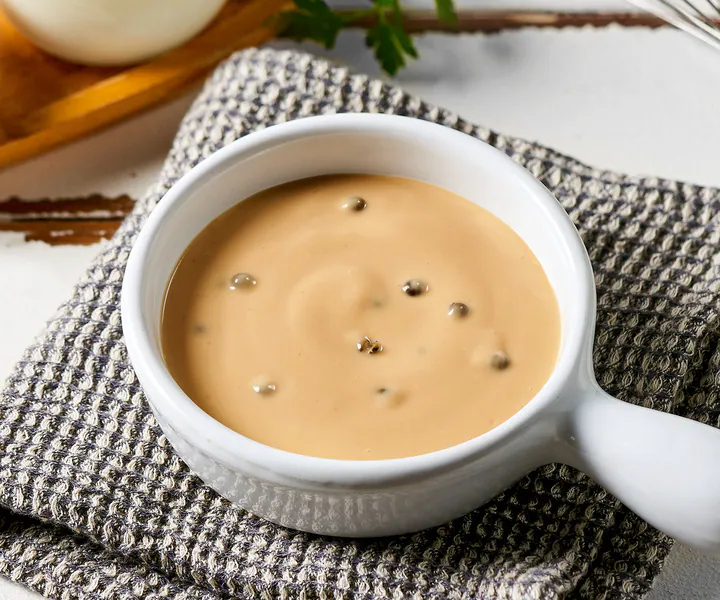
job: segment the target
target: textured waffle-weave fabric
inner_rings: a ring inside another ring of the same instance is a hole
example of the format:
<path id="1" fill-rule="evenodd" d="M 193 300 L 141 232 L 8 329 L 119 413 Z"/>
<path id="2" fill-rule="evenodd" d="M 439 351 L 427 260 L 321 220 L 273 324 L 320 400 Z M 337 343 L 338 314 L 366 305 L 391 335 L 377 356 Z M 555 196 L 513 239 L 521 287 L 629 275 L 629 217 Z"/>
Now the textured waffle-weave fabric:
<path id="1" fill-rule="evenodd" d="M 274 124 L 319 113 L 350 112 L 394 113 L 442 123 L 495 145 L 539 178 L 557 197 L 580 230 L 596 271 L 599 309 L 594 360 L 599 382 L 608 392 L 624 400 L 720 426 L 717 313 L 720 302 L 720 195 L 717 190 L 651 178 L 631 178 L 591 168 L 542 146 L 498 134 L 384 84 L 302 53 L 249 49 L 220 65 L 186 116 L 156 185 L 143 197 L 35 343 L 28 349 L 8 380 L 0 399 L 0 572 L 52 598 L 326 598 L 330 599 L 423 598 L 639 598 L 648 590 L 671 546 L 671 541 L 640 520 L 586 476 L 557 464 L 537 470 L 482 508 L 442 527 L 392 539 L 346 540 L 319 537 L 280 528 L 238 509 L 205 486 L 180 460 L 156 424 L 128 360 L 121 329 L 119 298 L 127 256 L 148 214 L 174 182 L 202 159 L 241 136 Z"/>

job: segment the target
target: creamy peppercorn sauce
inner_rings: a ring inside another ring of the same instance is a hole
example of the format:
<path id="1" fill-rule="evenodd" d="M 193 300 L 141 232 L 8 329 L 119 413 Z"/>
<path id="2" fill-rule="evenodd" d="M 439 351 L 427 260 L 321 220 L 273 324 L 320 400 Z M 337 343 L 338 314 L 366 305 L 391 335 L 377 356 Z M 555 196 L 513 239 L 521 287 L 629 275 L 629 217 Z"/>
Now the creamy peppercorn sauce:
<path id="1" fill-rule="evenodd" d="M 269 189 L 243 201 L 216 219 L 191 242 L 168 286 L 162 324 L 162 341 L 167 367 L 179 385 L 198 406 L 224 425 L 260 443 L 300 454 L 337 459 L 388 459 L 428 453 L 461 443 L 490 430 L 517 412 L 541 389 L 554 368 L 561 336 L 557 301 L 541 265 L 522 239 L 498 218 L 469 201 L 437 187 L 410 179 L 372 175 L 336 175 L 304 179 Z"/>

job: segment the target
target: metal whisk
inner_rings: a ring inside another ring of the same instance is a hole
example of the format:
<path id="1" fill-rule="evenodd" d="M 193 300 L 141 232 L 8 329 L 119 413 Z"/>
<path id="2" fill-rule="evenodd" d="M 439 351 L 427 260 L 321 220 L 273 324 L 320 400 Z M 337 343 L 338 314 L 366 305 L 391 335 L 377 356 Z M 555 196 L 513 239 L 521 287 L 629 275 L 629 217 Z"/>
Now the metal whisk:
<path id="1" fill-rule="evenodd" d="M 720 0 L 630 0 L 631 3 L 663 19 L 669 23 L 689 33 L 720 50 L 720 27 L 717 21 L 720 17 Z"/>

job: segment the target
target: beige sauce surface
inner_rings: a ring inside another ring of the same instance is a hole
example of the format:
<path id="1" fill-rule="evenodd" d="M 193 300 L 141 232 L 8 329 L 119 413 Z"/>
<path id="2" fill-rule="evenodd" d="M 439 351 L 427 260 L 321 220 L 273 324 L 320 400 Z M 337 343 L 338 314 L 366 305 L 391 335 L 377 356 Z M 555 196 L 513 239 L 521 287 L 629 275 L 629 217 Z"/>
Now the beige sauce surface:
<path id="1" fill-rule="evenodd" d="M 559 348 L 560 328 L 557 301 L 541 266 L 524 242 L 506 224 L 472 203 L 440 188 L 408 179 L 369 175 L 343 175 L 307 179 L 273 188 L 244 201 L 215 220 L 192 242 L 169 285 L 162 326 L 162 342 L 168 369 L 188 396 L 212 417 L 245 436 L 274 447 L 306 455 L 343 459 L 382 459 L 411 456 L 442 449 L 476 437 L 509 418 L 533 398 L 551 374 Z M 412 279 L 410 292 L 428 290 L 413 296 L 402 289 Z"/>

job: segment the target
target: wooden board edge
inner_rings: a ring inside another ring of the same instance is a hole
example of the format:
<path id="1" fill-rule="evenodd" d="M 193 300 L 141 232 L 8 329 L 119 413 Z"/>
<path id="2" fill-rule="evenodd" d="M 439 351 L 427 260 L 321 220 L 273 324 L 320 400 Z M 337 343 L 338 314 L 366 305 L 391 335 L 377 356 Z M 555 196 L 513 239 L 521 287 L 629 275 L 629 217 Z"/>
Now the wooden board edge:
<path id="1" fill-rule="evenodd" d="M 89 196 L 51 199 L 47 198 L 29 201 L 11 197 L 0 201 L 0 232 L 13 232 L 22 234 L 25 241 L 40 241 L 52 245 L 87 245 L 96 243 L 111 237 L 125 218 L 133 209 L 135 202 L 132 198 L 126 195 L 107 197 L 100 194 L 94 194 Z"/>
<path id="2" fill-rule="evenodd" d="M 88 196 L 71 198 L 48 198 L 32 200 L 23 200 L 15 196 L 0 200 L 0 223 L 15 221 L 34 221 L 47 220 L 109 218 L 122 218 L 128 215 L 134 206 L 135 201 L 129 196 L 125 194 L 113 197 L 108 197 L 101 194 L 93 194 Z"/>
<path id="3" fill-rule="evenodd" d="M 512 11 L 462 10 L 458 12 L 458 23 L 450 24 L 438 19 L 436 13 L 430 10 L 409 10 L 404 15 L 404 21 L 407 31 L 412 34 L 432 32 L 463 33 L 490 33 L 523 28 L 546 28 L 559 29 L 575 27 L 586 27 L 601 28 L 613 25 L 628 27 L 657 28 L 668 25 L 665 21 L 656 16 L 640 12 L 561 12 L 516 10 Z M 353 25 L 360 28 L 367 28 L 373 25 L 375 21 L 366 18 L 355 21 Z"/>
<path id="4" fill-rule="evenodd" d="M 122 219 L 116 218 L 112 219 L 79 219 L 17 221 L 4 222 L 0 221 L 0 234 L 4 232 L 14 232 L 23 234 L 25 241 L 40 241 L 52 245 L 90 245 L 111 238 L 122 222 Z"/>

